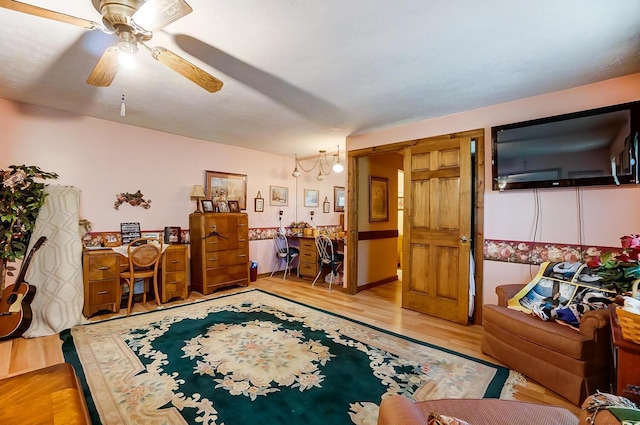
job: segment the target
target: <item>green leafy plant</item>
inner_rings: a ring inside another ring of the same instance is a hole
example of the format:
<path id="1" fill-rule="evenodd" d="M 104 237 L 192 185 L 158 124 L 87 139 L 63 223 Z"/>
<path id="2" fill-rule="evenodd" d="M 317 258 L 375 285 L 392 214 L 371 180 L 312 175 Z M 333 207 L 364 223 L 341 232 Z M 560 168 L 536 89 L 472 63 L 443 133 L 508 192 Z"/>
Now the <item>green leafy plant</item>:
<path id="1" fill-rule="evenodd" d="M 640 235 L 635 234 L 627 235 L 621 237 L 622 252 L 607 252 L 599 256 L 591 257 L 587 262 L 587 266 L 592 268 L 593 272 L 602 278 L 603 285 L 614 288 L 619 293 L 623 293 L 629 291 L 635 279 L 640 279 Z"/>
<path id="2" fill-rule="evenodd" d="M 1 262 L 0 289 L 4 288 L 5 274 L 12 276 L 11 272 L 14 268 L 8 269 L 7 264 L 24 257 L 38 213 L 45 200 L 45 184 L 35 180 L 54 179 L 58 178 L 57 173 L 45 172 L 36 166 L 17 165 L 10 165 L 7 170 L 0 170 L 0 258 Z"/>

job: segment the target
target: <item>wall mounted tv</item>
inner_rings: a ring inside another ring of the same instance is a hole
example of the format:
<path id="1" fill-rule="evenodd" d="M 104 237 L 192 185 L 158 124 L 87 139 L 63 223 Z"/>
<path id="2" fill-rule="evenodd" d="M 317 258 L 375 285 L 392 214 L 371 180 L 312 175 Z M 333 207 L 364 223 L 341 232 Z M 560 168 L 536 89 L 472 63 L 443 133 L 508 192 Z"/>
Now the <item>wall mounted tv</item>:
<path id="1" fill-rule="evenodd" d="M 602 185 L 638 184 L 638 133 L 640 129 L 640 101 L 619 105 L 522 122 L 492 127 L 492 170 L 493 190 L 499 190 Z"/>

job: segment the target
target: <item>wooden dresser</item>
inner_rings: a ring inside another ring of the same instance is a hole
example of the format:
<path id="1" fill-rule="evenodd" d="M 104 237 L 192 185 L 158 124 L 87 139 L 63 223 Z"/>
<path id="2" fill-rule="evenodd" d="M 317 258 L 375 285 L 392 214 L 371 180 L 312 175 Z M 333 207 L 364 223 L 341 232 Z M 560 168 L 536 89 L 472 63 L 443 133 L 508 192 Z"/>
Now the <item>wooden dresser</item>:
<path id="1" fill-rule="evenodd" d="M 315 278 L 318 272 L 318 255 L 314 237 L 299 237 L 299 246 L 300 250 L 299 261 L 299 273 L 301 277 L 306 277 Z"/>
<path id="2" fill-rule="evenodd" d="M 249 280 L 249 259 L 248 216 L 244 213 L 194 213 L 189 216 L 191 245 L 191 255 L 192 289 L 206 295 L 222 287 L 236 285 L 248 286 Z"/>
<path id="3" fill-rule="evenodd" d="M 160 293 L 161 302 L 165 303 L 174 298 L 178 298 L 187 299 L 189 294 L 189 278 L 188 274 L 189 268 L 189 262 L 187 245 L 170 245 L 165 251 L 163 255 L 160 267 L 161 267 L 158 284 Z"/>
<path id="4" fill-rule="evenodd" d="M 122 293 L 119 272 L 126 267 L 127 258 L 107 248 L 98 250 L 83 250 L 83 259 L 84 301 L 83 313 L 87 318 L 100 311 L 110 311 L 115 313 L 119 312 Z M 168 245 L 162 256 L 158 280 L 161 302 L 165 303 L 171 299 L 179 297 L 184 299 L 188 298 L 189 290 L 188 273 L 188 250 L 187 245 Z"/>
<path id="5" fill-rule="evenodd" d="M 83 313 L 87 318 L 100 311 L 107 310 L 115 313 L 119 312 L 121 296 L 122 292 L 120 282 L 120 255 L 110 249 L 98 250 L 85 250 L 83 252 L 83 265 L 84 299 Z"/>

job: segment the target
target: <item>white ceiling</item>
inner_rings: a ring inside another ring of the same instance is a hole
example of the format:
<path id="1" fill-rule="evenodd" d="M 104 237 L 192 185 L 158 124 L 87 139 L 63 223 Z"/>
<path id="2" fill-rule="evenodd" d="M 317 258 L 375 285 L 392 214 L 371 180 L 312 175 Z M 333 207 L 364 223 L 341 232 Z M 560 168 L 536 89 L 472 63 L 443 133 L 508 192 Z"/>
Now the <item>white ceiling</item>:
<path id="1" fill-rule="evenodd" d="M 194 12 L 155 33 L 150 46 L 164 46 L 225 82 L 221 91 L 211 94 L 154 60 L 143 48 L 137 53 L 138 67 L 132 72 L 120 71 L 110 88 L 96 88 L 84 82 L 107 45 L 116 43 L 111 35 L 0 8 L 0 97 L 7 99 L 202 139 L 280 154 L 310 155 L 322 148 L 332 152 L 347 136 L 418 120 L 440 116 L 640 72 L 640 0 L 540 0 L 527 2 L 506 0 L 187 0 Z M 23 0 L 28 3 L 98 22 L 102 19 L 90 0 Z M 126 117 L 119 117 L 121 94 L 126 94 Z"/>

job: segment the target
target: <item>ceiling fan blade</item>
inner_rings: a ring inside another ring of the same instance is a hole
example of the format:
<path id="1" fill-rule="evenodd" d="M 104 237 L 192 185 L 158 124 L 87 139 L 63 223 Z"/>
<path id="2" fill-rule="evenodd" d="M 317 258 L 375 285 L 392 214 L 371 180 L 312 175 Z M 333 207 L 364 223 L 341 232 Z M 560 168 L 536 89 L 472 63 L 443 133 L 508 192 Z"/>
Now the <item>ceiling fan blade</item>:
<path id="1" fill-rule="evenodd" d="M 172 52 L 162 47 L 155 47 L 151 49 L 152 57 L 167 66 L 211 93 L 218 91 L 222 88 L 223 83 L 200 68 L 196 66 Z"/>
<path id="2" fill-rule="evenodd" d="M 57 12 L 31 5 L 13 0 L 0 0 L 0 7 L 24 13 L 41 17 L 66 23 L 79 26 L 91 30 L 98 29 L 102 29 L 101 25 L 95 22 Z"/>
<path id="3" fill-rule="evenodd" d="M 163 28 L 169 24 L 183 17 L 192 12 L 192 8 L 183 0 L 147 0 L 136 12 L 132 18 L 136 24 L 148 30 L 155 31 Z"/>
<path id="4" fill-rule="evenodd" d="M 118 55 L 119 57 L 119 50 L 116 46 L 107 48 L 92 71 L 87 80 L 87 83 L 94 86 L 103 87 L 109 87 L 117 73 L 119 66 Z"/>

